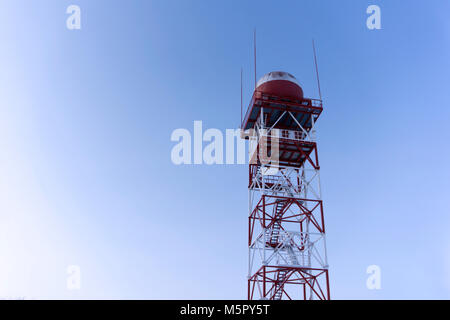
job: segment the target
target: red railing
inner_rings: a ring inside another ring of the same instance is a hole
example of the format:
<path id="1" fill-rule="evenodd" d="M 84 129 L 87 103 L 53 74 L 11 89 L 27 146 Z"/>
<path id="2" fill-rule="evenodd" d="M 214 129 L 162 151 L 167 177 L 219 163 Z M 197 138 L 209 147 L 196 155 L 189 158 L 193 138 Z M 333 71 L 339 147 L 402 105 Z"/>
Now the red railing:
<path id="1" fill-rule="evenodd" d="M 248 121 L 254 105 L 260 100 L 262 105 L 263 102 L 268 102 L 280 104 L 296 108 L 310 108 L 319 109 L 323 109 L 323 104 L 322 100 L 318 99 L 289 100 L 278 96 L 266 94 L 256 90 L 253 94 L 252 98 L 247 109 L 245 116 L 241 125 L 241 129 L 244 129 Z"/>

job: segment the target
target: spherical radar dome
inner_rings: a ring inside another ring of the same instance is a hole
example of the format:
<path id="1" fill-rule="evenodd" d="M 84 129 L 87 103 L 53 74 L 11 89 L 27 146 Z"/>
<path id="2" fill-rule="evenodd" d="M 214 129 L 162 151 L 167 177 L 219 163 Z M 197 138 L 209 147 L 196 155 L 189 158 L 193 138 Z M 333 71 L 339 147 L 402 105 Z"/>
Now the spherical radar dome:
<path id="1" fill-rule="evenodd" d="M 301 87 L 296 78 L 292 75 L 286 72 L 278 71 L 274 71 L 266 74 L 257 82 L 256 89 L 261 92 L 285 98 L 299 99 L 299 100 L 303 99 L 303 91 Z"/>

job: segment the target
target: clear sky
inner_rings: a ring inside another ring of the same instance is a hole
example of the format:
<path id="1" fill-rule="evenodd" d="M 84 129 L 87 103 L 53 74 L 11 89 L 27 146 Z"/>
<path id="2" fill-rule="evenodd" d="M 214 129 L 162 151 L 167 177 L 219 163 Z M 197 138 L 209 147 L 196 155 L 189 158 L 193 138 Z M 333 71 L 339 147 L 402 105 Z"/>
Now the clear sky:
<path id="1" fill-rule="evenodd" d="M 247 254 L 247 167 L 243 165 L 174 165 L 169 155 L 175 143 L 169 140 L 174 129 L 185 128 L 193 132 L 193 120 L 203 120 L 203 128 L 238 128 L 240 114 L 240 68 L 244 67 L 244 100 L 247 105 L 252 89 L 252 31 L 256 26 L 258 38 L 258 77 L 271 70 L 286 70 L 300 79 L 306 96 L 317 97 L 310 39 L 316 40 L 325 111 L 318 123 L 318 131 L 332 299 L 450 298 L 450 170 L 449 131 L 450 3 L 446 0 L 424 1 L 382 0 L 364 1 L 173 1 L 3 0 L 0 7 L 0 297 L 57 298 L 242 299 L 246 297 Z M 81 7 L 81 30 L 66 29 L 66 8 L 73 3 Z M 366 289 L 366 267 L 373 264 L 381 266 L 381 290 Z M 368 30 L 366 9 L 371 4 L 380 5 L 382 30 Z M 70 290 L 66 287 L 68 265 L 81 267 L 81 290 Z"/>

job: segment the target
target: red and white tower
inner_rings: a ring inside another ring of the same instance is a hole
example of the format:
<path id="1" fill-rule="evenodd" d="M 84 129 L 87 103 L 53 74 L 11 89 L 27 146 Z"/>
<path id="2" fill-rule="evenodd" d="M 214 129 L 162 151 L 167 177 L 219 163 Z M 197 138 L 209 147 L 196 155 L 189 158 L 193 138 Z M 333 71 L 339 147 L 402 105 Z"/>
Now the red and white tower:
<path id="1" fill-rule="evenodd" d="M 323 109 L 321 100 L 305 98 L 301 87 L 295 77 L 285 72 L 270 72 L 260 79 L 257 84 L 241 127 L 244 137 L 250 141 L 249 187 L 249 254 L 248 299 L 270 299 L 274 300 L 289 299 L 330 299 L 323 207 L 320 185 L 320 169 L 317 150 L 315 125 Z"/>

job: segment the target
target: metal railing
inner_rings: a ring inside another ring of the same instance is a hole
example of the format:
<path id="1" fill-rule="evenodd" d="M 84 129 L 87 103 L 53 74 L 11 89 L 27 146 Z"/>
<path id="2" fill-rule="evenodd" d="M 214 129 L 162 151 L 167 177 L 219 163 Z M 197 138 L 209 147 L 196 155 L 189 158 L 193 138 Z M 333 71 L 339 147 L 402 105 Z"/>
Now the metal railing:
<path id="1" fill-rule="evenodd" d="M 241 125 L 241 129 L 244 129 L 244 126 L 248 121 L 251 112 L 257 100 L 261 100 L 268 101 L 285 105 L 293 107 L 306 107 L 319 108 L 323 108 L 323 104 L 322 100 L 318 99 L 311 99 L 293 100 L 289 100 L 278 96 L 266 94 L 256 90 L 253 94 L 244 117 Z"/>

